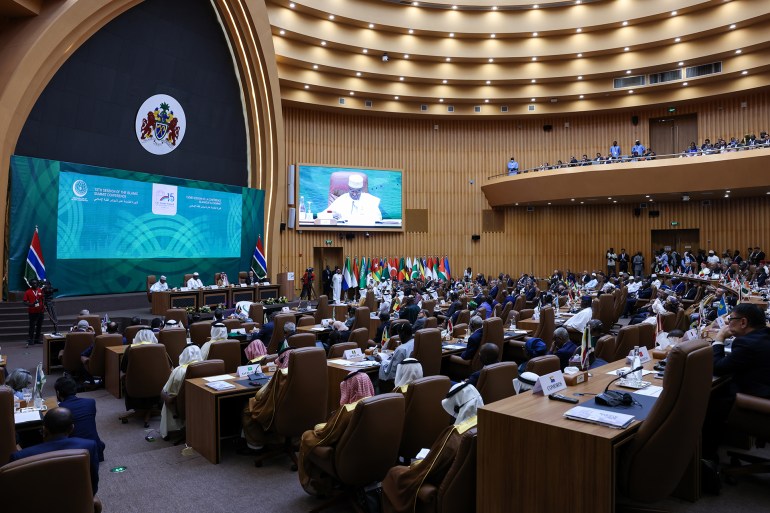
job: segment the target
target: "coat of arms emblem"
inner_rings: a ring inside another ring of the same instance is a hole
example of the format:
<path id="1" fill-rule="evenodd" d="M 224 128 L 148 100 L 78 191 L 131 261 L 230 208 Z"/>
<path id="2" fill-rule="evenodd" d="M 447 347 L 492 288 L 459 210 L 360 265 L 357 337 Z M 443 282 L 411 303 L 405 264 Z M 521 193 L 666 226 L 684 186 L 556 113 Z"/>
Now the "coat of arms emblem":
<path id="1" fill-rule="evenodd" d="M 180 144 L 184 135 L 185 125 L 185 117 L 181 105 L 173 98 L 167 95 L 156 95 L 147 99 L 137 113 L 136 124 L 136 132 L 138 140 L 147 151 L 159 155 L 171 152 Z"/>

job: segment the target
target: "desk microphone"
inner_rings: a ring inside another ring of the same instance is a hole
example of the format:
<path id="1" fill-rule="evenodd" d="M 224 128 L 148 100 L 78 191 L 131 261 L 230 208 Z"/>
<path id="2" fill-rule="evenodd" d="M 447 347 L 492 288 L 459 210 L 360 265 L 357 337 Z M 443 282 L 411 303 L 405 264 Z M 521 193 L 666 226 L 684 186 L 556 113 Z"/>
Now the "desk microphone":
<path id="1" fill-rule="evenodd" d="M 605 388 L 605 391 L 595 397 L 595 404 L 613 407 L 622 406 L 629 406 L 633 404 L 633 399 L 631 395 L 627 393 L 619 391 L 610 391 L 609 386 L 616 381 L 622 379 L 635 372 L 642 370 L 644 366 L 639 366 L 619 375 L 615 379 L 611 380 Z"/>

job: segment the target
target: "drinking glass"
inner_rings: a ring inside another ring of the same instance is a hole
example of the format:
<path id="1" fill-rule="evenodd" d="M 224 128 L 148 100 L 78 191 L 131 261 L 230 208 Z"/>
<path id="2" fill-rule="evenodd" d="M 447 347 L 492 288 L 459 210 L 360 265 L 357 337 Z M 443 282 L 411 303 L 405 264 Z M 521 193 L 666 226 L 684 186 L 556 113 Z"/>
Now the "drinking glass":
<path id="1" fill-rule="evenodd" d="M 22 396 L 27 405 L 27 407 L 31 406 L 30 402 L 32 398 L 32 389 L 30 388 L 24 388 L 22 391 Z"/>

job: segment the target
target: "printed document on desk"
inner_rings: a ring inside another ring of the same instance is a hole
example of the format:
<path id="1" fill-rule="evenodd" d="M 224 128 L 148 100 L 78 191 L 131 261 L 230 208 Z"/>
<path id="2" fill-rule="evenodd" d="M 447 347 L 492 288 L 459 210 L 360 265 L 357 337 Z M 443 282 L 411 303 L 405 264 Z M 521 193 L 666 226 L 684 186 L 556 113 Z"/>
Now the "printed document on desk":
<path id="1" fill-rule="evenodd" d="M 236 388 L 234 384 L 223 381 L 214 381 L 206 384 L 206 386 L 211 388 L 217 391 L 227 390 Z"/>
<path id="2" fill-rule="evenodd" d="M 623 429 L 629 426 L 636 418 L 632 415 L 610 412 L 582 406 L 577 406 L 565 412 L 564 416 L 569 419 L 592 423 L 618 429 Z"/>

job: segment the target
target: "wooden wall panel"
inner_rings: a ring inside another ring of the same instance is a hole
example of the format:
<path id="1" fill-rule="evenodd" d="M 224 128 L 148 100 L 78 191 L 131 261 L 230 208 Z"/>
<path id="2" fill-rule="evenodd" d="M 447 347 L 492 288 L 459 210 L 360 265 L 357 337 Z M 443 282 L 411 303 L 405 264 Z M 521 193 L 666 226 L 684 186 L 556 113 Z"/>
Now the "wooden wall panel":
<path id="1" fill-rule="evenodd" d="M 524 207 L 505 208 L 505 231 L 501 233 L 482 233 L 482 210 L 490 208 L 480 188 L 488 176 L 503 170 L 512 153 L 526 166 L 548 160 L 553 163 L 559 155 L 605 152 L 614 138 L 627 150 L 635 138 L 646 139 L 648 119 L 667 115 L 666 108 L 563 118 L 483 121 L 361 116 L 284 107 L 286 163 L 311 162 L 340 165 L 404 169 L 404 209 L 430 209 L 429 233 L 371 233 L 370 238 L 357 233 L 354 239 L 339 238 L 338 233 L 285 230 L 280 236 L 281 270 L 271 272 L 297 271 L 311 264 L 313 249 L 331 238 L 333 247 L 342 247 L 345 256 L 387 256 L 448 255 L 455 273 L 468 266 L 485 273 L 532 271 L 539 275 L 551 272 L 556 264 L 578 270 L 603 267 L 603 252 L 609 247 L 642 250 L 650 262 L 650 230 L 670 228 L 670 221 L 678 221 L 680 229 L 701 228 L 701 246 L 720 250 L 757 244 L 770 248 L 770 196 L 747 199 L 714 200 L 711 207 L 702 207 L 699 202 L 653 204 L 661 213 L 659 218 L 635 217 L 631 205 L 539 207 L 529 214 Z M 770 91 L 678 107 L 677 113 L 698 112 L 700 138 L 770 129 Z M 543 123 L 555 126 L 550 134 L 542 131 Z M 481 234 L 480 242 L 470 241 L 473 233 Z M 632 115 L 640 116 L 638 126 L 631 124 Z"/>

